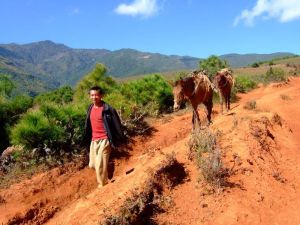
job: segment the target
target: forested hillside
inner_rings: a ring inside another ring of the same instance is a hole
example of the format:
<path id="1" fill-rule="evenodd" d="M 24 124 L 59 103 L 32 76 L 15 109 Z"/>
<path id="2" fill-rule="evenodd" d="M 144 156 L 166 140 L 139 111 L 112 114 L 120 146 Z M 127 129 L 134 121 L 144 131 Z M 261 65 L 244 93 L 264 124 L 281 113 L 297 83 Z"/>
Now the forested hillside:
<path id="1" fill-rule="evenodd" d="M 23 83 L 22 78 L 25 74 L 33 76 L 37 81 L 42 80 L 46 85 L 46 89 L 52 89 L 64 85 L 69 85 L 74 86 L 79 79 L 94 67 L 96 63 L 102 63 L 106 65 L 108 74 L 115 77 L 122 77 L 131 75 L 146 74 L 164 71 L 169 71 L 183 69 L 192 69 L 197 67 L 199 59 L 191 57 L 169 56 L 158 54 L 140 52 L 132 49 L 123 49 L 115 51 L 111 51 L 102 49 L 73 49 L 61 44 L 57 44 L 50 41 L 43 41 L 34 43 L 22 45 L 12 44 L 4 45 L 0 45 L 0 72 L 13 75 L 12 77 L 15 82 L 19 80 Z M 33 85 L 37 82 L 33 80 Z"/>
<path id="2" fill-rule="evenodd" d="M 152 53 L 142 52 L 131 49 L 122 49 L 114 51 L 110 51 L 105 49 L 74 49 L 67 46 L 49 41 L 42 41 L 33 43 L 21 45 L 17 44 L 0 44 L 0 74 L 8 74 L 18 87 L 13 92 L 22 93 L 26 93 L 33 96 L 45 91 L 50 90 L 66 85 L 74 86 L 87 72 L 91 71 L 97 63 L 101 63 L 105 65 L 107 69 L 107 74 L 114 77 L 126 77 L 154 73 L 158 73 L 170 71 L 187 70 L 197 69 L 199 65 L 199 61 L 204 59 L 187 56 L 164 55 L 157 53 Z M 275 58 L 294 55 L 290 53 L 275 53 L 273 54 L 250 54 L 244 55 L 234 54 L 222 55 L 220 58 L 227 61 L 231 67 L 238 67 L 248 65 L 258 61 L 267 61 Z"/>

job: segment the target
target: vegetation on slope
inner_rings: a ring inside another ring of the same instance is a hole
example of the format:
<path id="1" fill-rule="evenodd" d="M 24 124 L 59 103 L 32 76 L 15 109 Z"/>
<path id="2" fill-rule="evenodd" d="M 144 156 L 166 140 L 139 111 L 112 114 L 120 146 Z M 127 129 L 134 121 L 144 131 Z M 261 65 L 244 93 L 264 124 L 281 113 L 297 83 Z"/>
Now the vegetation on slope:
<path id="1" fill-rule="evenodd" d="M 137 134 L 128 130 L 136 130 L 136 124 L 132 125 L 128 121 L 137 121 L 142 124 L 142 120 L 137 119 L 146 116 L 157 116 L 171 111 L 173 103 L 172 87 L 168 83 L 167 79 L 159 74 L 150 74 L 140 79 L 118 82 L 111 77 L 107 75 L 107 70 L 105 66 L 101 64 L 97 64 L 93 70 L 85 75 L 78 83 L 74 90 L 70 87 L 66 86 L 50 92 L 42 94 L 33 99 L 27 96 L 11 96 L 15 85 L 8 76 L 2 75 L 0 80 L 1 128 L 1 137 L 5 137 L 0 140 L 1 153 L 7 147 L 13 144 L 24 146 L 26 153 L 31 160 L 27 160 L 34 163 L 57 160 L 59 158 L 72 157 L 83 150 L 83 126 L 87 107 L 90 102 L 88 94 L 89 88 L 95 85 L 99 85 L 104 88 L 105 94 L 104 100 L 114 106 L 118 111 L 121 116 L 126 131 L 128 135 Z M 268 83 L 274 81 L 286 81 L 289 75 L 294 74 L 299 75 L 298 70 L 298 65 L 292 67 L 273 65 L 266 68 L 265 72 L 254 72 L 248 68 L 233 71 L 236 79 L 233 94 L 246 92 L 254 88 L 260 83 Z M 213 56 L 205 61 L 202 61 L 200 65 L 204 68 L 212 69 L 225 67 L 227 63 Z M 14 160 L 25 159 L 17 155 L 13 156 Z M 252 68 L 260 71 L 260 68 Z"/>
<path id="2" fill-rule="evenodd" d="M 186 56 L 168 56 L 156 53 L 141 52 L 133 49 L 123 49 L 115 51 L 111 51 L 103 49 L 73 49 L 61 44 L 57 44 L 50 41 L 43 41 L 24 45 L 10 44 L 4 44 L 0 45 L 0 73 L 9 74 L 18 88 L 15 90 L 16 94 L 26 93 L 33 97 L 40 93 L 58 88 L 67 85 L 74 87 L 79 80 L 87 73 L 93 69 L 98 62 L 106 65 L 108 75 L 120 78 L 124 77 L 155 73 L 159 73 L 171 71 L 188 70 L 195 69 L 200 59 L 198 58 Z M 290 53 L 276 53 L 272 54 L 249 54 L 243 55 L 235 54 L 231 54 L 220 56 L 220 59 L 227 61 L 231 67 L 238 67 L 247 65 L 256 62 L 269 60 L 280 57 L 294 55 Z"/>

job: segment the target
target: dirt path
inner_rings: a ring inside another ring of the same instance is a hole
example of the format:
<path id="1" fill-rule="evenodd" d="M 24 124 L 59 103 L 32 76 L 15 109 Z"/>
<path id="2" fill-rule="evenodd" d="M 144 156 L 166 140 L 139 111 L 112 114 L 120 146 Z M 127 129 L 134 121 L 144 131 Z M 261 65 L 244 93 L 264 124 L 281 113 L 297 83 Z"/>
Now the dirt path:
<path id="1" fill-rule="evenodd" d="M 299 118 L 300 112 L 300 78 L 294 79 L 288 84 L 263 87 L 241 96 L 241 100 L 233 105 L 233 109 L 229 114 L 215 118 L 212 130 L 220 130 L 222 134 L 218 141 L 222 151 L 223 162 L 228 168 L 232 168 L 235 163 L 234 172 L 229 180 L 233 186 L 217 194 L 207 194 L 207 190 L 196 183 L 195 166 L 187 163 L 189 170 L 193 172 L 191 181 L 184 184 L 173 191 L 172 196 L 176 206 L 167 212 L 157 216 L 158 224 L 168 223 L 173 224 L 279 224 L 300 224 L 300 216 L 299 212 L 300 206 L 300 138 L 299 134 L 300 128 Z M 256 101 L 256 108 L 252 110 L 247 110 L 243 107 L 250 101 Z"/>
<path id="2" fill-rule="evenodd" d="M 212 130 L 221 134 L 218 139 L 218 144 L 222 152 L 222 160 L 226 168 L 233 168 L 228 181 L 232 186 L 211 195 L 199 180 L 199 172 L 194 163 L 187 159 L 187 145 L 191 128 L 191 113 L 176 114 L 165 117 L 155 122 L 155 131 L 151 137 L 135 139 L 128 159 L 121 158 L 115 160 L 115 169 L 113 178 L 110 184 L 101 189 L 97 189 L 94 171 L 75 163 L 63 168 L 58 168 L 12 186 L 8 189 L 0 190 L 0 224 L 99 224 L 109 210 L 116 213 L 127 197 L 140 188 L 142 183 L 148 179 L 149 172 L 156 168 L 159 163 L 169 154 L 174 153 L 176 158 L 184 167 L 188 174 L 188 178 L 185 182 L 174 187 L 169 194 L 174 205 L 164 212 L 154 215 L 153 219 L 159 224 L 300 224 L 300 177 L 300 119 L 300 79 L 292 78 L 288 84 L 274 85 L 262 87 L 242 96 L 238 103 L 233 104 L 231 112 L 224 115 L 214 115 Z M 250 101 L 256 101 L 256 107 L 250 110 L 243 107 Z M 206 115 L 200 109 L 203 118 Z"/>
<path id="3" fill-rule="evenodd" d="M 22 224 L 30 221 L 33 224 L 40 224 L 45 222 L 65 209 L 69 205 L 86 198 L 94 192 L 98 192 L 94 171 L 83 166 L 79 163 L 72 163 L 62 168 L 57 168 L 45 173 L 34 176 L 33 178 L 11 186 L 9 189 L 0 190 L 0 194 L 2 202 L 0 202 L 0 224 Z M 120 158 L 114 160 L 114 172 L 112 181 L 115 189 L 108 188 L 111 190 L 111 195 L 119 191 L 119 186 L 127 186 L 131 189 L 130 185 L 121 183 L 132 175 L 127 173 L 132 170 L 136 173 L 135 171 L 139 166 L 148 156 L 152 156 L 156 153 L 180 140 L 188 135 L 190 128 L 190 114 L 180 116 L 173 118 L 172 114 L 157 121 L 154 127 L 154 134 L 150 137 L 137 137 L 133 142 L 132 148 L 129 152 L 129 158 Z M 180 129 L 177 128 L 180 123 Z"/>

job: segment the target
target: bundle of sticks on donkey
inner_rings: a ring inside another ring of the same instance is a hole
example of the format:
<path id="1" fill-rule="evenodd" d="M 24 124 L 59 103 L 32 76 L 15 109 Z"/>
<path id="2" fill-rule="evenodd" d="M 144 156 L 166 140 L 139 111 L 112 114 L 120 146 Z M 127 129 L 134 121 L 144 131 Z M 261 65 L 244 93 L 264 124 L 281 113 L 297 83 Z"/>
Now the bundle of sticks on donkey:
<path id="1" fill-rule="evenodd" d="M 204 104 L 207 110 L 207 114 L 208 126 L 211 122 L 211 116 L 213 104 L 213 91 L 219 92 L 220 97 L 221 109 L 221 113 L 223 113 L 223 99 L 225 102 L 226 111 L 230 110 L 230 98 L 231 90 L 234 84 L 234 79 L 232 75 L 232 71 L 227 68 L 221 69 L 223 70 L 218 71 L 213 80 L 213 84 L 209 79 L 207 73 L 204 71 L 194 71 L 188 76 L 184 78 L 181 78 L 173 84 L 174 106 L 174 111 L 177 111 L 185 100 L 187 100 L 191 103 L 193 110 L 193 115 L 192 119 L 193 129 L 195 129 L 195 124 L 197 120 L 200 128 L 200 121 L 198 112 L 197 108 L 200 103 Z"/>

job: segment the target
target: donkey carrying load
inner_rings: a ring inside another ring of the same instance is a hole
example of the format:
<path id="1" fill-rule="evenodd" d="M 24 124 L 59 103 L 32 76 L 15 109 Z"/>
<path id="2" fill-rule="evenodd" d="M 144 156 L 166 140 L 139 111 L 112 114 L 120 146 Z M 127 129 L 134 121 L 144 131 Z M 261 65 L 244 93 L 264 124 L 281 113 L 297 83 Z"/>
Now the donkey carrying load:
<path id="1" fill-rule="evenodd" d="M 225 107 L 227 111 L 230 110 L 230 104 L 231 90 L 234 85 L 234 80 L 231 69 L 225 68 L 217 72 L 216 76 L 214 78 L 214 84 L 218 90 L 220 98 L 221 109 L 221 113 L 223 113 L 223 98 L 225 102 Z"/>
<path id="2" fill-rule="evenodd" d="M 197 120 L 200 128 L 200 122 L 199 115 L 197 110 L 198 104 L 202 103 L 206 106 L 208 123 L 211 124 L 211 115 L 213 104 L 213 93 L 212 84 L 206 74 L 202 72 L 193 72 L 192 76 L 187 77 L 179 80 L 175 82 L 173 86 L 174 104 L 174 111 L 178 110 L 184 99 L 188 99 L 193 107 L 193 116 L 192 121 L 193 125 L 193 129 L 195 129 L 195 120 Z"/>

